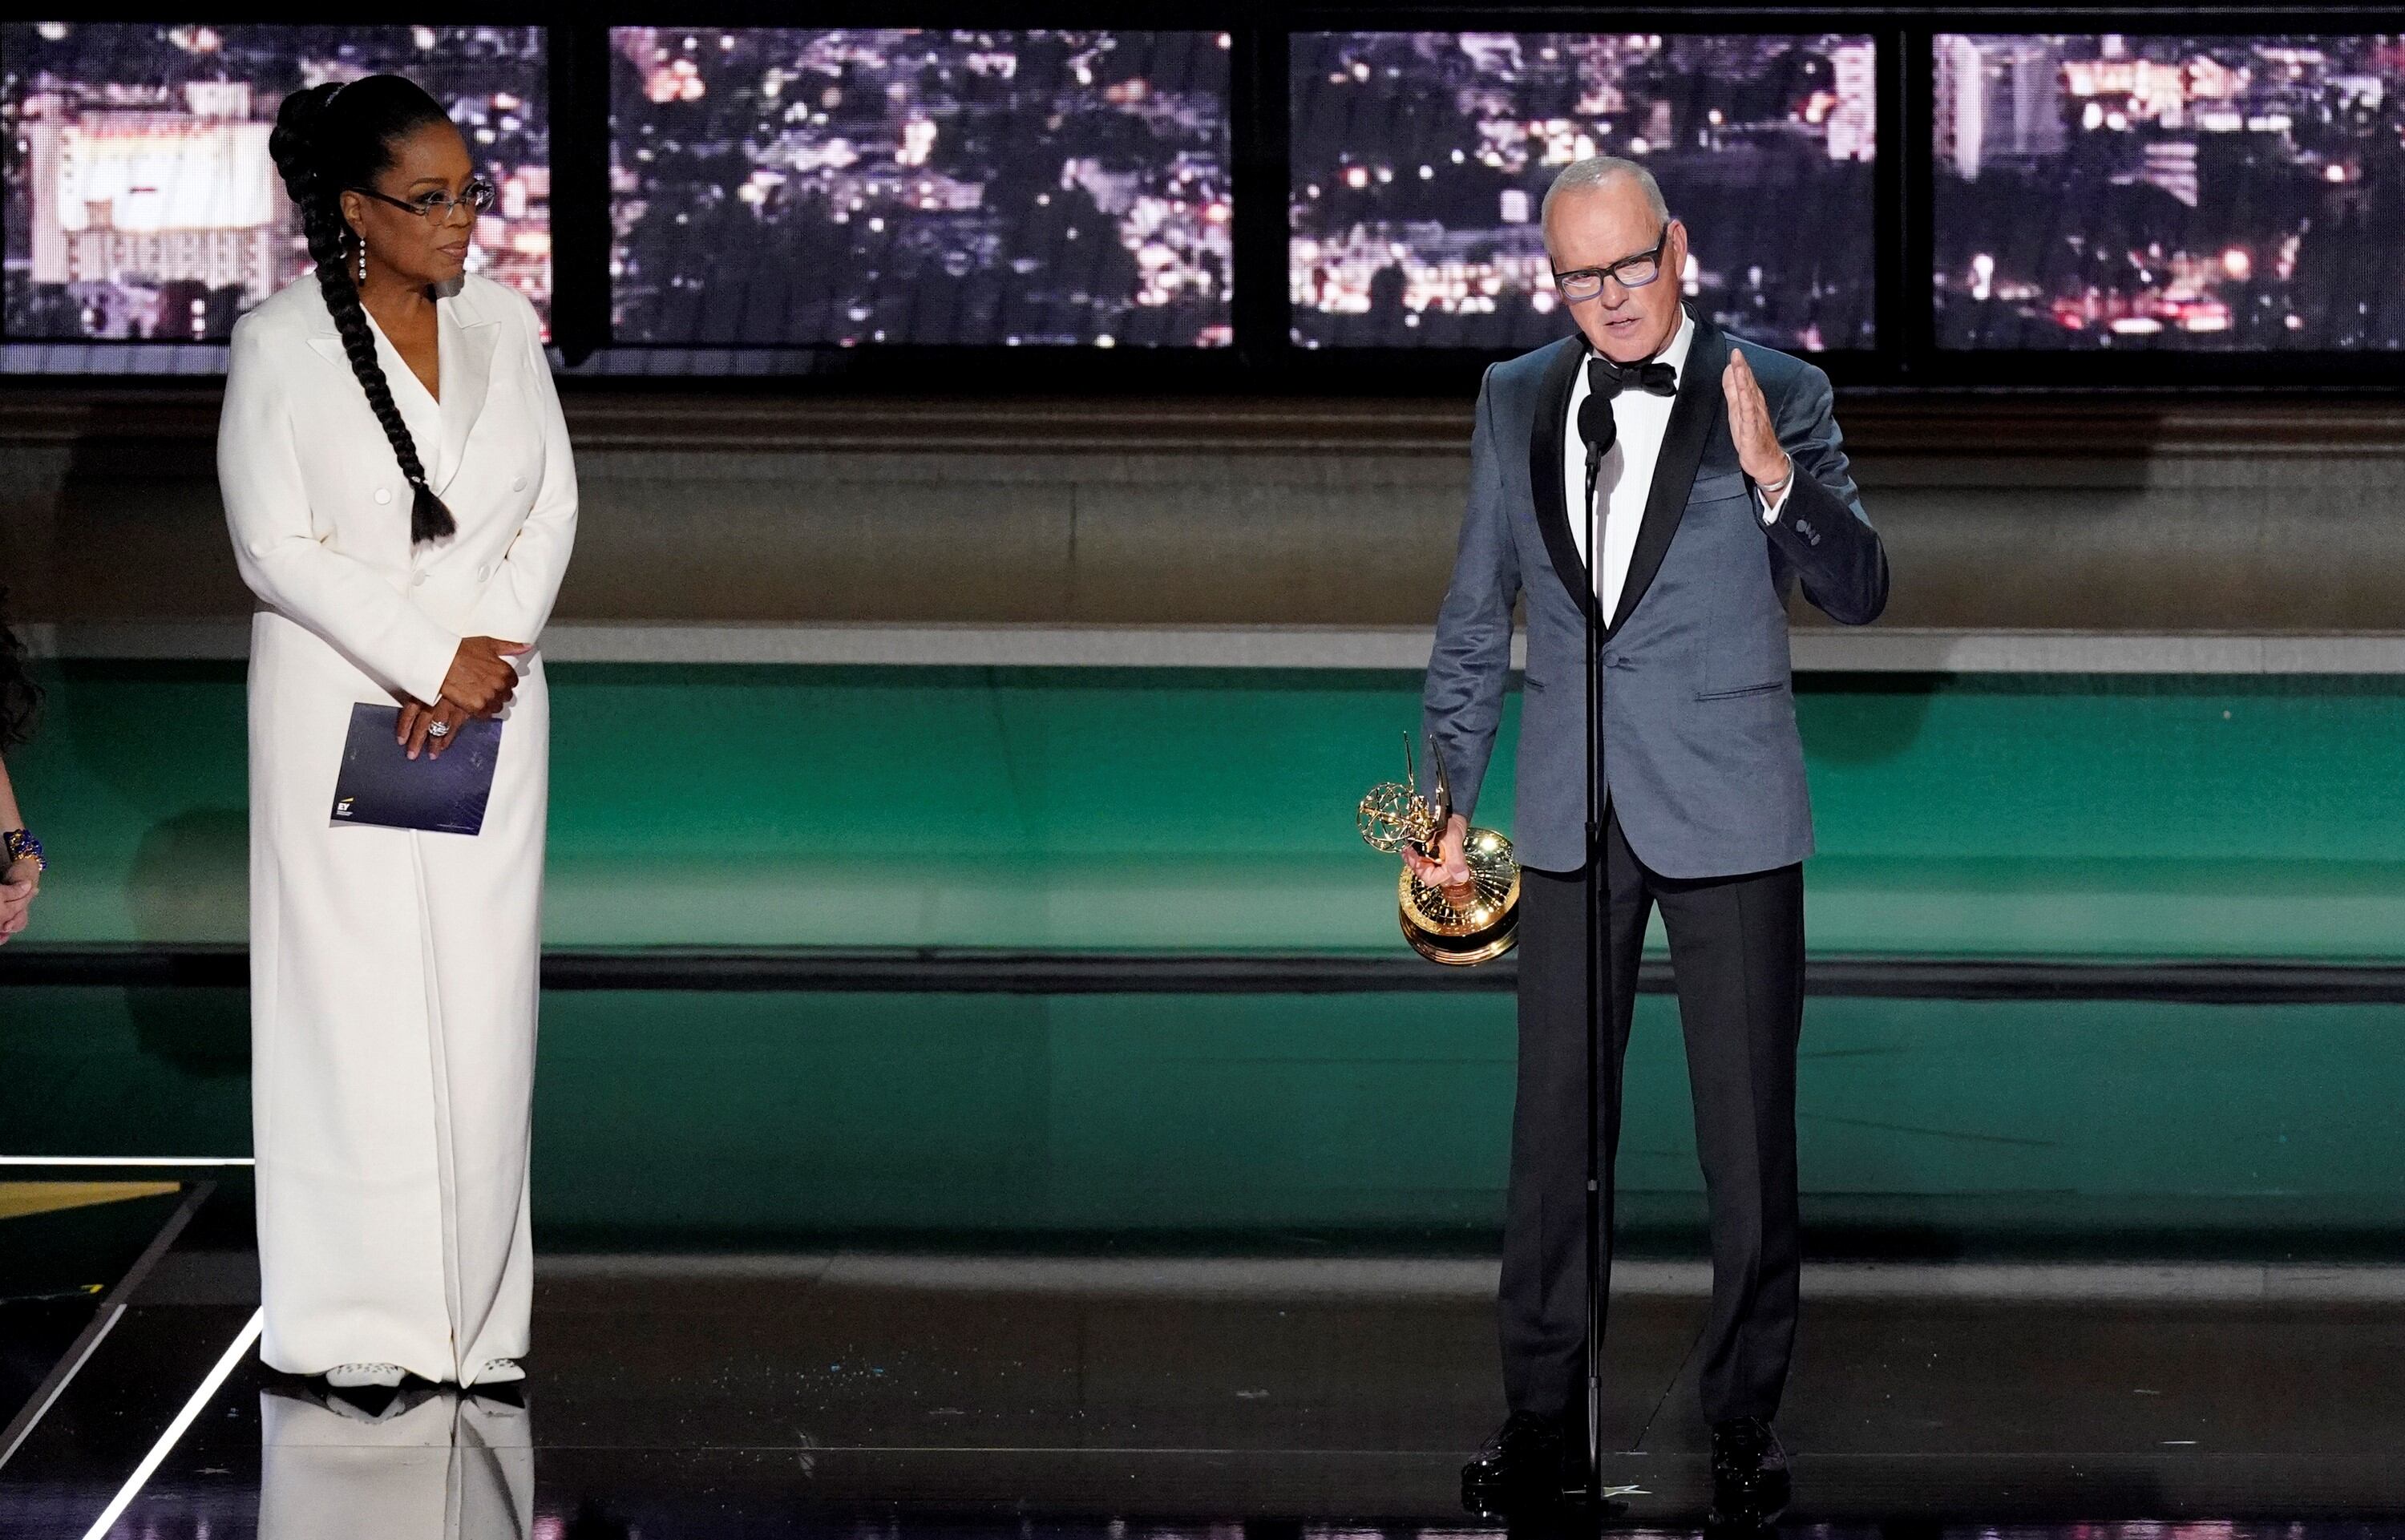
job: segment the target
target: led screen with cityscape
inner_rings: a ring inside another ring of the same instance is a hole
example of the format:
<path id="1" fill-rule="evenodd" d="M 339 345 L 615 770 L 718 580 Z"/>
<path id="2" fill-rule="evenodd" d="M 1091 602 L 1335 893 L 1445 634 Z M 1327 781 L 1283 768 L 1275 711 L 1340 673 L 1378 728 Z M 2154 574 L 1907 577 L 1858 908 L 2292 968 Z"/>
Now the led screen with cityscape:
<path id="1" fill-rule="evenodd" d="M 1956 349 L 2167 348 L 2230 351 L 2395 349 L 2405 340 L 2405 40 L 2396 36 L 2179 36 L 1941 35 L 1934 39 L 1934 305 L 1938 345 Z"/>
<path id="2" fill-rule="evenodd" d="M 1823 35 L 1677 35 L 1451 33 L 1300 33 L 1290 40 L 1291 139 L 1288 275 L 1292 339 L 1301 346 L 1439 346 L 1523 350 L 1569 331 L 1554 291 L 1538 216 L 1544 190 L 1563 164 L 1597 152 L 1643 160 L 1691 232 L 1692 260 L 1682 283 L 1693 302 L 1736 333 L 1793 350 L 1867 348 L 1873 345 L 1876 49 L 1868 36 Z"/>
<path id="3" fill-rule="evenodd" d="M 444 105 L 500 196 L 477 224 L 470 268 L 519 290 L 547 317 L 552 287 L 549 151 L 542 28 L 370 25 L 229 25 L 49 22 L 0 24 L 0 118 L 5 118 L 5 320 L 7 338 L 196 342 L 224 338 L 237 316 L 311 268 L 296 219 L 267 151 L 275 112 L 288 92 L 322 82 L 388 71 L 411 77 Z"/>
<path id="4" fill-rule="evenodd" d="M 612 29 L 612 157 L 613 338 L 620 344 L 836 346 L 911 344 L 1223 346 L 1231 343 L 1231 220 L 1228 100 L 1231 38 L 1213 33 L 623 28 Z"/>

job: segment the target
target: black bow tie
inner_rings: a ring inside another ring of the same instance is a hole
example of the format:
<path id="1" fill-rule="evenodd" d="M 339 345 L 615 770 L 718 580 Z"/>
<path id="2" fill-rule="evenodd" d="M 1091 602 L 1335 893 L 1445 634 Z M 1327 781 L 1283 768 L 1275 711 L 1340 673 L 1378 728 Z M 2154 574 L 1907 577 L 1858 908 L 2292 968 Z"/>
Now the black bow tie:
<path id="1" fill-rule="evenodd" d="M 1659 360 L 1624 366 L 1605 357 L 1596 356 L 1589 360 L 1588 374 L 1591 393 L 1609 399 L 1632 389 L 1665 397 L 1676 396 L 1677 391 L 1677 372 L 1671 364 Z"/>

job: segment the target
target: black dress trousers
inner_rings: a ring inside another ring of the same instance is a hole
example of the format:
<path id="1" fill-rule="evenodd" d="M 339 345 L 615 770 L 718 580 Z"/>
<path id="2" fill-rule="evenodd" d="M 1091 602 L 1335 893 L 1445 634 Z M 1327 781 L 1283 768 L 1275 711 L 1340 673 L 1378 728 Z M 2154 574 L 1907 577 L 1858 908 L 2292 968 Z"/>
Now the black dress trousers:
<path id="1" fill-rule="evenodd" d="M 1699 1153 L 1708 1189 L 1714 1276 L 1700 1379 L 1707 1420 L 1774 1416 L 1789 1369 L 1796 1319 L 1800 1254 L 1794 1108 L 1804 969 L 1801 866 L 1702 881 L 1666 878 L 1643 868 L 1608 811 L 1603 841 L 1605 914 L 1597 934 L 1587 929 L 1583 874 L 1525 870 L 1519 935 L 1518 1067 L 1499 1311 L 1507 1395 L 1512 1410 L 1577 1418 L 1584 1407 L 1586 968 L 1608 952 L 1598 1114 L 1607 1264 L 1624 1060 L 1641 948 L 1651 909 L 1660 906 L 1669 943 L 1692 1084 Z"/>

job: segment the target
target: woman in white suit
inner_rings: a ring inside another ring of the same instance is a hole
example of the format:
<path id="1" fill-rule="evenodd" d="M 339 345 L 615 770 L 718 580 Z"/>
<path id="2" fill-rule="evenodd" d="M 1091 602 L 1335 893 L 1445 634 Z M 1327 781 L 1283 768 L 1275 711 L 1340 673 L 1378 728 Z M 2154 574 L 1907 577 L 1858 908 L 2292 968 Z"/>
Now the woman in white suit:
<path id="1" fill-rule="evenodd" d="M 407 79 L 383 75 L 294 93 L 281 107 L 270 149 L 298 210 L 316 270 L 249 313 L 234 327 L 218 458 L 238 569 L 257 597 L 249 676 L 254 1134 L 267 1363 L 344 1386 L 397 1385 L 408 1375 L 465 1386 L 522 1379 L 531 1299 L 527 1177 L 547 786 L 548 705 L 539 642 L 570 553 L 578 500 L 570 447 L 532 307 L 518 294 L 463 270 L 474 218 L 494 197 L 439 105 Z M 411 756 L 437 755 L 462 722 L 506 713 L 487 813 L 477 836 L 332 824 L 334 789 L 355 702 L 398 706 L 395 731 Z"/>

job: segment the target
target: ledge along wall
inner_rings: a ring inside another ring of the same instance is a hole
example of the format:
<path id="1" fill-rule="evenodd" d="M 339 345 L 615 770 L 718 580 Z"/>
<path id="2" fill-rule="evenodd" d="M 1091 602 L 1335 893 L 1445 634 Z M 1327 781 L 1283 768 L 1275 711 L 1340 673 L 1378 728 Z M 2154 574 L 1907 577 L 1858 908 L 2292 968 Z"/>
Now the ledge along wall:
<path id="1" fill-rule="evenodd" d="M 1468 402 L 809 402 L 577 394 L 568 402 L 584 497 L 583 531 L 559 617 L 580 622 L 701 621 L 1427 627 L 1442 590 L 1467 480 Z M 2405 406 L 2335 403 L 2253 406 L 1856 398 L 1839 403 L 1867 503 L 1890 545 L 1898 582 L 1886 626 L 1973 630 L 2405 632 L 2405 544 L 2394 540 L 2394 488 L 2405 479 Z M 250 608 L 228 556 L 213 480 L 214 395 L 44 390 L 0 397 L 0 563 L 22 619 L 70 624 L 241 616 Z"/>

